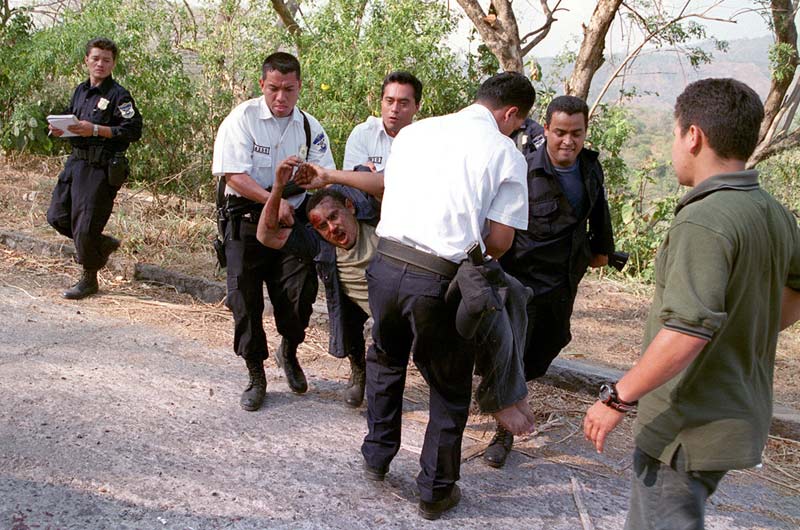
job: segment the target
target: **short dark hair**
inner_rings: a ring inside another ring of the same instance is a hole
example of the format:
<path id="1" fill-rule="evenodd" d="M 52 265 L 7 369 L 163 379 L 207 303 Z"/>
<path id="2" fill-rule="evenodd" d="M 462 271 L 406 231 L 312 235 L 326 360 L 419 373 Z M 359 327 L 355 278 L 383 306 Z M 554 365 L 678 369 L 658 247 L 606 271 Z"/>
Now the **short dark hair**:
<path id="1" fill-rule="evenodd" d="M 295 72 L 298 80 L 301 78 L 301 68 L 298 59 L 294 56 L 285 52 L 275 52 L 266 57 L 262 64 L 262 79 L 266 78 L 268 72 L 275 70 L 285 75 L 290 73 Z"/>
<path id="2" fill-rule="evenodd" d="M 347 207 L 347 199 L 345 195 L 336 189 L 327 188 L 323 188 L 309 195 L 308 201 L 306 205 L 306 215 L 310 216 L 311 211 L 317 207 L 324 199 L 329 198 L 336 202 L 343 207 Z"/>
<path id="3" fill-rule="evenodd" d="M 423 86 L 419 79 L 409 72 L 398 70 L 390 73 L 384 78 L 381 90 L 381 97 L 383 97 L 386 86 L 391 83 L 396 83 L 410 85 L 414 88 L 414 98 L 417 105 L 420 103 L 422 94 Z"/>
<path id="4" fill-rule="evenodd" d="M 96 48 L 103 50 L 111 51 L 113 60 L 116 61 L 118 53 L 118 49 L 115 43 L 111 40 L 107 38 L 103 37 L 98 37 L 90 40 L 86 43 L 85 52 L 85 56 L 88 57 L 90 53 L 91 49 Z"/>
<path id="5" fill-rule="evenodd" d="M 519 107 L 518 115 L 525 116 L 529 113 L 535 101 L 535 90 L 528 78 L 518 72 L 504 72 L 495 75 L 483 82 L 479 88 L 476 97 L 476 101 L 486 104 L 490 109 L 494 110 L 508 105 Z"/>
<path id="6" fill-rule="evenodd" d="M 747 161 L 757 146 L 760 128 L 764 115 L 763 104 L 755 91 L 744 83 L 730 78 L 710 78 L 697 81 L 688 85 L 678 97 L 675 105 L 674 116 L 682 134 L 685 134 L 691 125 L 699 127 L 707 138 L 710 146 L 721 158 Z"/>
<path id="7" fill-rule="evenodd" d="M 545 122 L 549 127 L 552 116 L 555 112 L 562 112 L 568 115 L 573 115 L 579 113 L 583 114 L 585 124 L 588 128 L 588 115 L 589 111 L 588 106 L 584 100 L 575 96 L 563 95 L 555 98 L 551 101 L 546 110 L 545 118 Z"/>

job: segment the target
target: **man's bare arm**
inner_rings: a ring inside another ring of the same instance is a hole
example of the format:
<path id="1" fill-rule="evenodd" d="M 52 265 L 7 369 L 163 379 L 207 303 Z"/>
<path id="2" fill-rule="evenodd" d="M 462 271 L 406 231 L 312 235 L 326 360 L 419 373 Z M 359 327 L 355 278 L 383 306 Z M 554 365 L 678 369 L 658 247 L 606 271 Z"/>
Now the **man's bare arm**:
<path id="1" fill-rule="evenodd" d="M 297 184 L 307 189 L 318 189 L 333 184 L 346 185 L 360 190 L 382 200 L 384 189 L 384 182 L 383 173 L 360 171 L 347 171 L 324 168 L 315 164 L 307 163 L 301 169 L 295 177 Z"/>
<path id="2" fill-rule="evenodd" d="M 796 291 L 788 287 L 784 287 L 782 300 L 780 330 L 785 329 L 795 323 L 800 317 L 800 291 Z"/>
<path id="3" fill-rule="evenodd" d="M 484 239 L 484 244 L 486 248 L 486 253 L 496 259 L 503 255 L 512 245 L 514 238 L 515 228 L 490 220 L 489 221 L 489 233 Z"/>
<path id="4" fill-rule="evenodd" d="M 229 186 L 241 196 L 256 202 L 265 203 L 271 194 L 264 189 L 251 177 L 246 173 L 225 173 L 226 184 Z"/>
<path id="5" fill-rule="evenodd" d="M 281 203 L 286 201 L 280 198 L 285 185 L 291 177 L 293 169 L 302 163 L 297 157 L 289 157 L 278 166 L 272 192 L 268 197 L 259 219 L 256 238 L 264 245 L 270 248 L 281 249 L 288 239 L 292 229 L 281 226 Z"/>
<path id="6" fill-rule="evenodd" d="M 638 401 L 641 397 L 664 384 L 685 369 L 699 354 L 708 342 L 707 340 L 664 328 L 656 336 L 640 359 L 616 384 L 619 399 L 628 402 Z M 606 437 L 624 417 L 624 413 L 615 410 L 597 400 L 589 409 L 584 420 L 584 434 L 595 446 L 598 452 L 602 452 Z"/>

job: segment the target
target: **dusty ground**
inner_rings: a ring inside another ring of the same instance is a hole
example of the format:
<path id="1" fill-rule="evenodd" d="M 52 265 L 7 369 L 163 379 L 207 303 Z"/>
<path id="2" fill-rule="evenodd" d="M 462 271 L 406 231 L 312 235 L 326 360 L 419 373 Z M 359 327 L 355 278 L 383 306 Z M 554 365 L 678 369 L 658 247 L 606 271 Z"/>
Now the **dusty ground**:
<path id="1" fill-rule="evenodd" d="M 327 355 L 326 325 L 319 319 L 299 353 L 312 387 L 306 396 L 293 396 L 271 363 L 268 405 L 256 414 L 238 408 L 238 395 L 246 381 L 242 363 L 229 352 L 233 326 L 224 307 L 200 304 L 170 289 L 130 281 L 134 259 L 214 278 L 210 245 L 210 207 L 155 199 L 143 192 L 123 193 L 109 229 L 126 243 L 101 275 L 101 295 L 75 304 L 52 296 L 73 282 L 79 269 L 67 260 L 32 256 L 0 248 L 0 314 L 4 323 L 0 344 L 0 482 L 0 528 L 214 528 L 423 527 L 414 512 L 417 462 L 426 416 L 427 388 L 412 370 L 406 394 L 405 442 L 386 484 L 377 488 L 360 480 L 358 447 L 365 431 L 364 410 L 350 411 L 339 402 L 349 367 Z M 487 469 L 478 458 L 491 436 L 492 422 L 480 415 L 471 416 L 464 449 L 463 505 L 438 527 L 581 529 L 578 501 L 596 528 L 621 528 L 627 495 L 630 424 L 613 434 L 608 454 L 597 456 L 581 438 L 579 426 L 588 398 L 531 384 L 531 405 L 540 420 L 540 432 L 518 443 L 505 471 Z M 800 524 L 800 443 L 772 437 L 763 469 L 731 474 L 710 506 L 709 528 L 797 528 Z M 592 278 L 583 284 L 574 317 L 574 340 L 565 355 L 625 368 L 636 358 L 647 301 L 647 289 L 625 281 Z M 44 214 L 52 181 L 39 176 L 53 167 L 0 168 L 0 229 L 12 229 L 52 240 L 63 240 L 44 225 Z M 782 338 L 776 390 L 777 400 L 798 407 L 797 332 Z M 276 336 L 267 319 L 269 337 Z"/>
<path id="2" fill-rule="evenodd" d="M 424 523 L 415 513 L 417 497 L 414 479 L 426 420 L 427 392 L 417 373 L 411 372 L 406 391 L 403 446 L 385 483 L 377 486 L 361 479 L 359 446 L 366 429 L 363 407 L 355 411 L 342 406 L 340 395 L 346 384 L 346 365 L 324 354 L 327 338 L 321 326 L 314 329 L 299 355 L 310 381 L 310 391 L 302 397 L 290 393 L 277 368 L 268 362 L 268 404 L 258 413 L 243 412 L 237 402 L 246 377 L 241 362 L 229 352 L 230 319 L 222 308 L 197 303 L 166 288 L 143 285 L 104 273 L 101 295 L 79 302 L 64 301 L 53 294 L 70 283 L 76 268 L 64 260 L 49 260 L 0 249 L 0 396 L 0 528 L 60 528 L 516 528 L 579 529 L 589 522 L 597 529 L 620 529 L 624 518 L 629 476 L 630 424 L 626 424 L 610 437 L 608 452 L 597 456 L 582 438 L 578 427 L 588 398 L 531 384 L 531 406 L 539 419 L 539 432 L 518 442 L 504 471 L 487 468 L 478 457 L 491 435 L 492 423 L 480 415 L 471 416 L 463 450 L 462 487 L 465 496 L 459 508 L 438 523 Z M 764 469 L 731 474 L 709 506 L 709 529 L 788 529 L 800 526 L 800 489 L 791 483 L 800 443 L 771 438 L 768 464 Z"/>

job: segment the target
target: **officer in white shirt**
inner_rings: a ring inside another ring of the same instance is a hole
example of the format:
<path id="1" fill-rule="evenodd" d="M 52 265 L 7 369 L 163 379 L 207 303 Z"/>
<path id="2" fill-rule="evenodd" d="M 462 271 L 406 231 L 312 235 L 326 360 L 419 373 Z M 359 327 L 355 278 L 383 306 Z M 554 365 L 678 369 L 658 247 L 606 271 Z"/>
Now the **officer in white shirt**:
<path id="1" fill-rule="evenodd" d="M 355 166 L 371 164 L 377 172 L 382 172 L 386 164 L 393 140 L 400 130 L 411 123 L 415 114 L 419 111 L 422 92 L 422 83 L 411 73 L 404 71 L 394 71 L 384 78 L 381 97 L 381 119 L 371 116 L 364 122 L 355 127 L 348 138 L 345 150 L 343 169 L 352 170 Z"/>
<path id="2" fill-rule="evenodd" d="M 233 313 L 235 322 L 234 347 L 235 353 L 245 359 L 250 378 L 249 384 L 241 396 L 241 406 L 246 410 L 259 410 L 265 396 L 266 382 L 263 362 L 268 356 L 267 342 L 262 320 L 264 307 L 263 285 L 266 284 L 278 332 L 283 337 L 275 359 L 283 368 L 290 388 L 298 394 L 307 391 L 307 381 L 296 357 L 296 348 L 304 339 L 318 285 L 313 263 L 263 246 L 256 239 L 258 217 L 269 196 L 278 163 L 292 155 L 328 168 L 335 168 L 327 135 L 317 120 L 296 107 L 301 85 L 299 60 L 287 53 L 277 52 L 268 56 L 263 63 L 260 84 L 263 96 L 246 101 L 234 108 L 221 124 L 215 140 L 212 173 L 226 180 L 227 223 L 225 229 L 225 253 L 227 260 L 227 305 Z M 280 205 L 280 220 L 283 225 L 290 226 L 297 222 L 306 223 L 304 190 L 285 188 Z"/>
<path id="3" fill-rule="evenodd" d="M 374 346 L 367 354 L 368 433 L 362 446 L 366 479 L 383 480 L 391 462 L 400 447 L 403 392 L 409 353 L 430 387 L 430 415 L 420 460 L 422 470 L 417 479 L 420 495 L 419 514 L 427 519 L 436 519 L 459 503 L 461 493 L 456 483 L 459 477 L 462 437 L 469 410 L 474 359 L 471 347 L 464 347 L 455 326 L 455 307 L 445 302 L 445 292 L 459 265 L 467 256 L 466 250 L 476 243 L 483 252 L 497 258 L 511 246 L 516 229 L 526 229 L 528 220 L 526 161 L 508 136 L 519 128 L 533 104 L 536 94 L 529 80 L 519 73 L 506 73 L 495 75 L 480 86 L 475 103 L 455 114 L 426 119 L 404 128 L 395 140 L 384 176 L 385 182 L 377 254 L 367 269 L 369 304 L 375 322 L 372 330 Z"/>

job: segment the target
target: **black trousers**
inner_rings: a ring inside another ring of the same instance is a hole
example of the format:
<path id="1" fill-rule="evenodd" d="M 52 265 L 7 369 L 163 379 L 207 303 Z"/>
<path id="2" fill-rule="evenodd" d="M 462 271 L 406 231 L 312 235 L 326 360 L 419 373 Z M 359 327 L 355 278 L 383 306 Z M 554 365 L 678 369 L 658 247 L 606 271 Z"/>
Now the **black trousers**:
<path id="1" fill-rule="evenodd" d="M 303 342 L 318 289 L 318 283 L 313 263 L 280 251 L 268 248 L 260 244 L 256 238 L 257 223 L 242 219 L 239 225 L 238 237 L 233 237 L 237 223 L 229 222 L 225 233 L 225 250 L 227 261 L 227 292 L 226 305 L 233 313 L 235 325 L 234 334 L 234 352 L 245 359 L 263 360 L 268 357 L 267 341 L 263 325 L 264 297 L 262 286 L 266 285 L 278 333 L 291 343 L 296 344 Z M 306 222 L 303 204 L 296 212 L 296 222 Z"/>
<path id="2" fill-rule="evenodd" d="M 530 381 L 544 375 L 552 362 L 560 352 L 571 340 L 570 321 L 573 309 L 575 294 L 568 286 L 564 285 L 544 294 L 532 298 L 527 304 L 528 323 L 526 345 L 524 359 L 525 379 Z"/>
<path id="3" fill-rule="evenodd" d="M 367 269 L 369 302 L 374 322 L 372 330 L 373 341 L 366 358 L 366 389 L 368 416 L 368 433 L 362 445 L 362 453 L 368 466 L 378 468 L 387 467 L 400 448 L 403 395 L 409 356 L 412 352 L 414 361 L 430 388 L 430 414 L 420 459 L 421 469 L 417 481 L 422 501 L 435 501 L 446 497 L 459 477 L 461 456 L 461 442 L 469 411 L 474 358 L 472 349 L 464 346 L 455 328 L 455 306 L 446 304 L 444 298 L 450 279 L 393 261 L 377 253 Z"/>
<path id="4" fill-rule="evenodd" d="M 69 156 L 53 191 L 50 205 L 47 212 L 47 222 L 60 233 L 74 241 L 78 261 L 85 269 L 96 270 L 105 265 L 104 257 L 101 252 L 101 241 L 106 237 L 102 233 L 111 214 L 115 198 L 119 188 L 111 186 L 108 182 L 108 164 L 92 165 L 88 161 Z"/>

